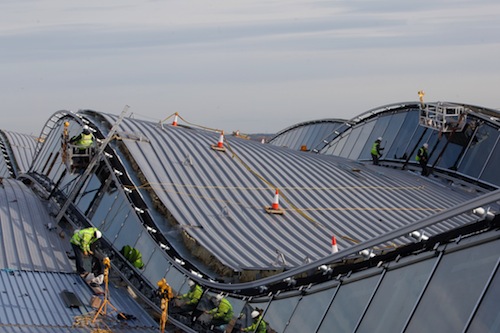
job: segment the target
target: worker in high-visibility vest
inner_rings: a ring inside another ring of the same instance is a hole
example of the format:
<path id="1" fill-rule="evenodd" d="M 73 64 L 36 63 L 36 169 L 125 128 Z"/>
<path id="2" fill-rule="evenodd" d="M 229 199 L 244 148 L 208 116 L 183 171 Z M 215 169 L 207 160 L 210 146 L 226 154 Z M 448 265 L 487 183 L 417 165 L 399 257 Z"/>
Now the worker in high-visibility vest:
<path id="1" fill-rule="evenodd" d="M 209 325 L 219 326 L 224 325 L 229 323 L 233 316 L 233 308 L 230 302 L 220 294 L 219 294 L 214 298 L 214 302 L 217 307 L 205 312 L 213 316 L 211 321 Z"/>
<path id="2" fill-rule="evenodd" d="M 75 137 L 71 138 L 70 143 L 74 145 L 80 150 L 85 150 L 93 145 L 94 140 L 94 136 L 93 135 L 90 131 L 88 127 L 84 127 L 82 133 Z"/>
<path id="3" fill-rule="evenodd" d="M 189 279 L 188 284 L 190 288 L 188 292 L 184 294 L 177 297 L 176 298 L 180 300 L 184 301 L 184 303 L 180 305 L 181 311 L 184 312 L 188 312 L 194 310 L 199 302 L 202 296 L 203 292 L 203 290 L 200 285 Z"/>
<path id="4" fill-rule="evenodd" d="M 382 151 L 385 148 L 381 147 L 382 136 L 376 139 L 376 140 L 373 144 L 371 150 L 371 154 L 372 160 L 374 165 L 379 165 L 379 159 L 382 155 Z"/>
<path id="5" fill-rule="evenodd" d="M 85 275 L 88 273 L 83 266 L 83 256 L 93 255 L 93 251 L 91 249 L 91 245 L 95 242 L 102 237 L 102 233 L 98 229 L 94 227 L 90 227 L 88 228 L 82 229 L 75 232 L 70 241 L 72 247 L 75 254 L 76 266 L 77 272 L 81 275 Z"/>
<path id="6" fill-rule="evenodd" d="M 263 320 L 262 316 L 259 311 L 255 310 L 250 314 L 253 320 L 253 324 L 247 327 L 240 330 L 244 332 L 267 333 L 267 325 L 265 321 Z"/>
<path id="7" fill-rule="evenodd" d="M 421 174 L 421 175 L 426 176 L 428 176 L 429 172 L 427 167 L 428 159 L 428 143 L 424 143 L 422 147 L 420 148 L 419 149 L 415 158 L 417 162 L 419 162 L 420 165 L 422 169 Z"/>

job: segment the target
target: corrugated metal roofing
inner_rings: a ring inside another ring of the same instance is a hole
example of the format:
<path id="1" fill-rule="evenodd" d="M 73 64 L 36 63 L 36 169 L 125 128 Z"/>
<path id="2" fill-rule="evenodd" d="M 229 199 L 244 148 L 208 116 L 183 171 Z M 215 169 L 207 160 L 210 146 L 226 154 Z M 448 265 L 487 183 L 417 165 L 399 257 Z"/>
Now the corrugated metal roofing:
<path id="1" fill-rule="evenodd" d="M 3 133 L 7 139 L 11 150 L 14 156 L 17 168 L 17 173 L 24 173 L 28 171 L 32 163 L 35 150 L 37 142 L 37 138 L 31 135 L 24 134 L 2 130 Z"/>
<path id="2" fill-rule="evenodd" d="M 85 325 L 81 324 L 84 317 L 93 319 L 95 309 L 90 306 L 92 292 L 79 276 L 75 274 L 71 274 L 44 272 L 33 272 L 2 269 L 0 273 L 0 331 L 8 332 L 90 332 L 90 328 L 102 328 L 111 327 L 114 332 L 157 332 L 156 324 L 123 290 L 115 288 L 110 282 L 110 303 L 119 311 L 136 316 L 137 320 L 121 321 L 116 320 L 117 313 L 109 306 L 107 310 L 108 316 L 100 316 L 94 324 Z M 61 296 L 62 291 L 68 291 L 74 293 L 83 305 L 79 307 L 68 307 Z"/>
<path id="3" fill-rule="evenodd" d="M 40 271 L 73 272 L 72 265 L 63 249 L 62 242 L 68 242 L 60 238 L 53 219 L 48 213 L 47 208 L 34 193 L 21 182 L 11 179 L 4 179 L 0 189 L 0 252 L 0 268 L 5 269 Z"/>
<path id="4" fill-rule="evenodd" d="M 74 269 L 65 251 L 69 246 L 69 239 L 61 239 L 58 229 L 48 228 L 49 224 L 56 225 L 46 210 L 45 203 L 41 202 L 22 182 L 12 179 L 4 179 L 0 188 L 0 332 L 90 332 L 89 327 L 81 328 L 72 328 L 75 316 L 81 316 L 93 310 L 89 305 L 92 292 L 77 273 L 73 273 Z M 158 332 L 157 324 L 133 299 L 126 291 L 110 282 L 110 303 L 120 311 L 133 315 L 138 319 L 118 325 L 116 320 L 106 321 L 107 325 L 116 325 L 112 332 Z M 65 289 L 77 295 L 83 305 L 79 308 L 67 308 L 60 295 Z"/>
<path id="5" fill-rule="evenodd" d="M 308 154 L 232 137 L 226 137 L 227 152 L 215 151 L 209 147 L 217 143 L 219 133 L 173 126 L 126 118 L 119 127 L 124 142 L 149 184 L 141 184 L 143 188 L 150 187 L 188 233 L 226 265 L 235 269 L 272 268 L 278 253 L 284 254 L 287 263 L 294 266 L 302 263 L 305 258 L 317 259 L 330 254 L 332 234 L 336 236 L 341 250 L 361 241 L 373 238 L 465 201 L 471 195 L 453 190 L 412 173 L 367 165 L 337 157 Z M 263 208 L 272 204 L 275 187 L 280 189 L 280 206 L 287 212 L 283 215 L 268 215 Z M 436 226 L 430 233 L 447 230 L 450 226 L 474 220 L 469 216 L 463 216 L 446 225 Z M 112 124 L 117 116 L 105 115 Z M 140 136 L 142 140 L 126 139 Z"/>

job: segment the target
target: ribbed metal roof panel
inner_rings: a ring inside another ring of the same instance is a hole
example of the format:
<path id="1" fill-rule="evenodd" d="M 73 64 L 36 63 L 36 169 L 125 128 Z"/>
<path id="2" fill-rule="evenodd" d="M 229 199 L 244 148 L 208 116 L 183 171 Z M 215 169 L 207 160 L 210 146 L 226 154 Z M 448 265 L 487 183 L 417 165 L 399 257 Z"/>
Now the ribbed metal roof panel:
<path id="1" fill-rule="evenodd" d="M 72 272 L 73 268 L 63 248 L 62 242 L 69 242 L 60 237 L 55 225 L 54 219 L 48 214 L 47 205 L 42 203 L 26 185 L 19 181 L 11 179 L 4 179 L 0 189 L 0 222 L 0 246 L 2 254 L 0 256 L 0 268 L 6 269 L 42 271 Z"/>
<path id="2" fill-rule="evenodd" d="M 10 147 L 12 150 L 18 169 L 18 173 L 24 173 L 28 171 L 31 165 L 36 147 L 37 142 L 37 138 L 31 135 L 24 134 L 13 132 L 7 131 L 3 131 L 9 142 Z"/>
<path id="3" fill-rule="evenodd" d="M 89 332 L 92 327 L 106 328 L 105 324 L 111 327 L 113 332 L 157 332 L 157 324 L 123 290 L 115 288 L 110 282 L 110 294 L 109 303 L 121 312 L 133 315 L 138 319 L 134 320 L 121 322 L 116 319 L 117 312 L 112 307 L 108 306 L 107 316 L 100 315 L 94 324 L 84 325 L 77 324 L 84 322 L 83 317 L 91 318 L 89 322 L 93 319 L 95 309 L 90 306 L 92 292 L 77 274 L 4 270 L 0 270 L 0 331 L 5 332 Z M 62 291 L 72 292 L 83 305 L 79 307 L 68 307 L 61 296 Z"/>
<path id="4" fill-rule="evenodd" d="M 284 255 L 288 264 L 295 266 L 303 262 L 304 258 L 316 259 L 331 253 L 331 236 L 336 235 L 341 250 L 361 241 L 373 238 L 467 200 L 472 195 L 454 190 L 412 173 L 367 165 L 337 157 L 309 154 L 232 137 L 226 137 L 226 152 L 215 151 L 209 147 L 217 143 L 219 133 L 173 126 L 126 118 L 120 125 L 123 141 L 147 180 L 149 186 L 187 232 L 225 264 L 235 269 L 271 268 L 276 260 L 278 251 Z M 280 206 L 286 211 L 284 215 L 268 215 L 263 208 L 272 204 L 275 187 L 280 189 Z M 464 216 L 450 222 L 454 225 L 474 220 L 471 216 Z M 144 140 L 127 139 L 127 133 L 141 134 Z M 436 226 L 430 233 L 446 230 L 447 226 Z M 117 116 L 105 115 L 112 124 Z"/>

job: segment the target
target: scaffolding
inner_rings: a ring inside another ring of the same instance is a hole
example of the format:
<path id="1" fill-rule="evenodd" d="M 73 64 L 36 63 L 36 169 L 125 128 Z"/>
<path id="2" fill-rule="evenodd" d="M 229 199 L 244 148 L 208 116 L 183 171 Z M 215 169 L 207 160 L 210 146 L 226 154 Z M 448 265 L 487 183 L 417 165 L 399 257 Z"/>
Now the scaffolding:
<path id="1" fill-rule="evenodd" d="M 425 127 L 434 129 L 441 132 L 461 132 L 466 124 L 467 114 L 467 110 L 464 106 L 450 103 L 436 102 L 438 103 L 420 103 L 420 109 L 419 124 Z"/>

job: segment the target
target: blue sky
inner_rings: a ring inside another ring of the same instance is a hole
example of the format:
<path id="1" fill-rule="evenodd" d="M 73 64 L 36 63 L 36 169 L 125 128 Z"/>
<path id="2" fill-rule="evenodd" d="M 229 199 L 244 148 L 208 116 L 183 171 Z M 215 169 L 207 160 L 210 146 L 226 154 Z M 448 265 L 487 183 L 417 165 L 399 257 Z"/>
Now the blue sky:
<path id="1" fill-rule="evenodd" d="M 38 135 L 50 115 L 59 110 L 90 109 L 119 114 L 125 105 L 130 105 L 130 113 L 146 119 L 161 120 L 176 112 L 189 122 L 228 131 L 273 133 L 299 122 L 327 118 L 351 118 L 372 108 L 397 102 L 418 100 L 417 90 L 424 89 L 426 101 L 455 101 L 499 109 L 500 65 L 500 6 L 499 0 L 453 1 L 363 1 L 241 0 L 191 1 L 91 0 L 75 2 L 63 0 L 1 0 L 0 5 L 0 99 L 3 108 L 0 129 Z"/>

